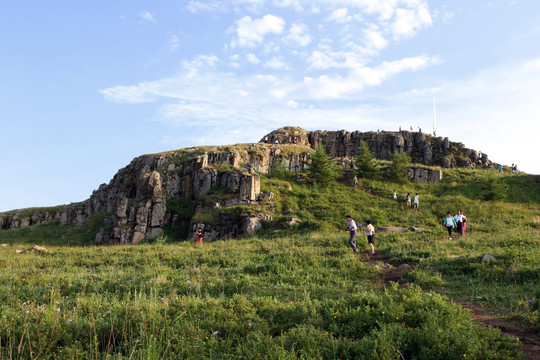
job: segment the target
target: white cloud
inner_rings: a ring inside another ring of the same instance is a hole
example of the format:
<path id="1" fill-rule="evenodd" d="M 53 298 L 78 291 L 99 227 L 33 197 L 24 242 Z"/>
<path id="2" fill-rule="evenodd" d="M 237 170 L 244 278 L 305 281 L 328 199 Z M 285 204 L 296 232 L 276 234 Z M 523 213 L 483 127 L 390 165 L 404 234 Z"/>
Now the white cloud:
<path id="1" fill-rule="evenodd" d="M 442 19 L 443 23 L 447 23 L 453 18 L 455 14 L 452 12 L 445 12 L 445 14 L 444 14 Z"/>
<path id="2" fill-rule="evenodd" d="M 372 49 L 376 51 L 386 48 L 388 44 L 388 42 L 384 37 L 379 29 L 379 27 L 375 25 L 372 25 L 368 28 L 363 30 L 363 35 L 367 49 Z"/>
<path id="3" fill-rule="evenodd" d="M 398 73 L 406 71 L 415 71 L 421 68 L 438 62 L 438 59 L 426 56 L 418 56 L 420 57 L 406 58 L 396 61 L 384 62 L 375 67 L 359 67 L 352 70 L 345 76 L 336 76 L 322 75 L 317 78 L 305 77 L 303 85 L 304 89 L 311 99 L 336 99 L 362 90 L 367 86 L 374 86 L 382 84 L 382 81 Z"/>
<path id="4" fill-rule="evenodd" d="M 279 34 L 283 31 L 285 22 L 282 18 L 272 15 L 266 15 L 259 19 L 253 19 L 248 16 L 243 17 L 237 21 L 236 27 L 237 41 L 231 44 L 231 47 L 235 45 L 252 47 L 263 42 L 265 34 Z"/>
<path id="5" fill-rule="evenodd" d="M 303 9 L 302 5 L 301 5 L 299 0 L 273 0 L 274 1 L 272 3 L 276 6 L 286 8 L 292 8 L 297 11 L 302 11 Z"/>
<path id="6" fill-rule="evenodd" d="M 269 60 L 264 63 L 264 67 L 276 70 L 285 70 L 289 68 L 289 67 L 286 62 L 283 62 L 280 58 L 276 58 L 276 57 Z"/>
<path id="7" fill-rule="evenodd" d="M 252 64 L 259 64 L 260 62 L 260 61 L 256 55 L 252 53 L 249 53 L 247 56 L 247 60 Z"/>
<path id="8" fill-rule="evenodd" d="M 226 10 L 225 4 L 221 1 L 217 1 L 207 0 L 204 1 L 189 1 L 188 5 L 186 7 L 189 11 L 193 13 L 197 13 L 203 11 L 209 12 L 212 11 L 222 11 L 222 12 Z"/>
<path id="9" fill-rule="evenodd" d="M 301 23 L 297 24 L 292 24 L 287 35 L 284 37 L 284 41 L 303 47 L 304 47 L 310 44 L 312 39 L 308 32 L 310 31 L 306 25 Z"/>
<path id="10" fill-rule="evenodd" d="M 260 10 L 263 6 L 264 5 L 266 0 L 232 0 L 233 6 L 234 4 L 237 8 L 244 7 L 249 11 L 256 12 Z"/>
<path id="11" fill-rule="evenodd" d="M 177 36 L 173 35 L 170 40 L 170 45 L 169 47 L 170 51 L 176 51 L 179 47 L 180 44 L 179 39 Z"/>
<path id="12" fill-rule="evenodd" d="M 200 55 L 189 61 L 182 61 L 182 67 L 186 72 L 187 76 L 190 78 L 194 77 L 198 72 L 202 69 L 208 70 L 209 67 L 214 67 L 219 60 L 220 59 L 213 55 Z"/>
<path id="13" fill-rule="evenodd" d="M 313 51 L 307 59 L 309 65 L 309 69 L 324 70 L 335 68 L 353 69 L 364 66 L 366 64 L 367 60 L 366 56 L 362 53 L 362 49 L 358 49 L 354 51 L 338 51 L 334 52 L 327 49 L 321 49 L 324 51 Z"/>
<path id="14" fill-rule="evenodd" d="M 153 14 L 148 11 L 143 11 L 138 14 L 139 19 L 144 22 L 155 22 L 155 18 L 154 18 Z"/>
<path id="15" fill-rule="evenodd" d="M 234 54 L 229 57 L 229 66 L 233 67 L 234 68 L 240 68 L 240 64 L 239 61 L 240 57 L 238 54 Z"/>
<path id="16" fill-rule="evenodd" d="M 327 21 L 334 21 L 340 23 L 346 23 L 350 21 L 352 17 L 348 14 L 348 9 L 346 8 L 341 8 L 333 11 L 331 15 L 327 18 Z"/>
<path id="17" fill-rule="evenodd" d="M 410 37 L 414 36 L 417 32 L 419 30 L 432 24 L 432 21 L 430 13 L 427 7 L 420 6 L 412 9 L 397 8 L 395 12 L 395 19 L 390 26 L 390 27 L 395 39 Z"/>
<path id="18" fill-rule="evenodd" d="M 293 100 L 288 100 L 286 103 L 287 107 L 292 108 L 297 108 L 301 105 L 299 103 Z"/>

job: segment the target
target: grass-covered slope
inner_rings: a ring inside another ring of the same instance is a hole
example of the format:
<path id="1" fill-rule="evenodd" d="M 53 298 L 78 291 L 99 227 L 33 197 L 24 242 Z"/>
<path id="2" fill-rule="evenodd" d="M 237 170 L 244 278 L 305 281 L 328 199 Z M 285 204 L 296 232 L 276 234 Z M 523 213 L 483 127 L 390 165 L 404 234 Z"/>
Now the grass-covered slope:
<path id="1" fill-rule="evenodd" d="M 210 243 L 198 248 L 189 243 L 106 247 L 49 247 L 50 253 L 36 256 L 22 256 L 5 249 L 0 252 L 0 311 L 3 317 L 0 323 L 1 357 L 17 359 L 106 359 L 167 359 L 171 358 L 208 359 L 383 359 L 408 358 L 438 359 L 477 358 L 519 358 L 518 340 L 500 336 L 500 332 L 473 326 L 469 313 L 434 292 L 423 292 L 420 287 L 381 289 L 378 267 L 360 260 L 345 247 L 341 238 L 316 233 L 292 238 L 236 240 Z"/>
<path id="2" fill-rule="evenodd" d="M 387 180 L 361 180 L 358 189 L 351 186 L 350 174 L 342 174 L 340 182 L 325 189 L 315 189 L 286 173 L 262 178 L 263 191 L 274 191 L 275 197 L 260 207 L 274 217 L 264 225 L 258 237 L 208 243 L 199 248 L 171 233 L 150 244 L 104 247 L 82 246 L 90 237 L 100 219 L 88 219 L 81 228 L 51 224 L 0 232 L 0 242 L 9 245 L 0 249 L 0 358 L 17 359 L 167 359 L 171 358 L 216 359 L 465 359 L 520 359 L 518 339 L 502 336 L 499 331 L 474 325 L 469 312 L 450 300 L 459 299 L 485 306 L 500 317 L 517 322 L 522 328 L 540 333 L 540 192 L 536 177 L 524 174 L 515 175 L 479 170 L 448 170 L 440 184 L 394 183 Z M 387 268 L 381 262 L 368 259 L 366 238 L 359 232 L 360 255 L 353 255 L 347 244 L 346 214 L 361 222 L 370 219 L 377 226 L 423 227 L 424 232 L 376 233 L 377 256 L 395 265 L 408 264 L 414 269 L 404 273 L 405 287 L 383 288 L 382 279 Z M 465 211 L 469 220 L 466 237 L 449 241 L 441 222 L 445 212 L 460 209 Z M 48 247 L 48 254 L 15 254 L 14 249 L 23 249 L 34 243 Z M 420 210 L 416 212 L 405 206 L 404 195 L 420 193 Z M 303 220 L 299 226 L 285 229 L 280 224 L 293 217 Z M 497 263 L 484 263 L 480 260 L 486 252 L 496 257 Z M 392 201 L 392 191 L 398 191 L 398 203 Z M 486 201 L 494 193 L 499 200 Z M 218 190 L 208 196 L 219 196 Z"/>

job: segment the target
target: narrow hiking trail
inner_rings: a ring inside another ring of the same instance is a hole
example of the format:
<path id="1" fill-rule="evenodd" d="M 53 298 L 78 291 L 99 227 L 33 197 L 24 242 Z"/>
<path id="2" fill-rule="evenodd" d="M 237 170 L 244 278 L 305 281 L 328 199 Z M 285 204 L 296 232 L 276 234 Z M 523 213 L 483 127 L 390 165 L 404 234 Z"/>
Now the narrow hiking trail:
<path id="1" fill-rule="evenodd" d="M 522 351 L 529 356 L 528 360 L 540 360 L 540 337 L 537 336 L 520 328 L 515 324 L 493 316 L 489 314 L 481 307 L 473 304 L 464 300 L 454 299 L 449 299 L 471 311 L 473 321 L 483 326 L 489 326 L 499 328 L 502 333 L 518 338 L 522 344 Z M 368 261 L 375 264 L 379 264 L 382 268 L 382 276 L 381 280 L 384 287 L 389 286 L 390 282 L 396 282 L 403 285 L 403 277 L 404 273 L 414 269 L 413 267 L 407 264 L 394 264 L 377 254 L 370 256 Z"/>

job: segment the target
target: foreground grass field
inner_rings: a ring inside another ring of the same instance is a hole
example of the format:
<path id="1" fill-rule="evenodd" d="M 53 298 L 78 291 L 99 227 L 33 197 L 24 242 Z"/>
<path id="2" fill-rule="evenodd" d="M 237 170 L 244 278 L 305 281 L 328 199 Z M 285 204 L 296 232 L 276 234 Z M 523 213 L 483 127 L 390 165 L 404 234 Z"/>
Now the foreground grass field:
<path id="1" fill-rule="evenodd" d="M 382 289 L 379 268 L 354 256 L 345 246 L 343 236 L 334 239 L 324 235 L 314 234 L 292 238 L 238 240 L 210 243 L 198 248 L 191 244 L 100 247 L 51 247 L 49 253 L 41 255 L 22 255 L 14 253 L 11 246 L 0 251 L 1 270 L 0 277 L 0 323 L 1 357 L 9 359 L 158 359 L 179 358 L 202 359 L 359 359 L 429 358 L 434 359 L 483 358 L 519 358 L 519 341 L 502 335 L 498 330 L 480 328 L 472 324 L 470 314 L 444 297 L 417 287 Z"/>
<path id="2" fill-rule="evenodd" d="M 211 242 L 199 248 L 172 232 L 150 244 L 97 247 L 87 245 L 99 225 L 100 218 L 89 218 L 82 228 L 50 224 L 0 232 L 0 273 L 0 359 L 428 359 L 522 359 L 519 340 L 473 324 L 470 312 L 451 300 L 470 301 L 507 320 L 515 321 L 521 328 L 540 334 L 540 192 L 535 178 L 528 175 L 500 176 L 497 180 L 507 184 L 505 200 L 484 201 L 489 188 L 485 180 L 498 174 L 452 169 L 440 184 L 396 184 L 383 180 L 362 180 L 358 189 L 341 183 L 324 190 L 293 182 L 291 175 L 263 178 L 263 190 L 275 192 L 275 223 L 299 216 L 301 225 L 276 232 L 268 222 L 258 238 Z M 360 255 L 353 255 L 347 244 L 345 214 L 352 214 L 357 221 L 373 220 L 376 226 L 424 227 L 423 232 L 377 233 L 376 246 L 380 262 L 369 258 L 364 236 L 359 234 Z M 459 209 L 465 210 L 469 219 L 468 235 L 450 242 L 441 224 L 445 212 Z M 383 286 L 387 263 L 409 265 L 400 285 Z M 412 211 L 402 202 L 405 192 L 421 193 L 420 211 Z M 17 254 L 14 250 L 28 248 L 31 243 L 47 246 L 48 254 Z M 494 256 L 498 262 L 481 262 L 485 253 Z M 390 199 L 394 189 L 400 195 L 397 203 Z M 340 180 L 348 183 L 347 173 Z"/>

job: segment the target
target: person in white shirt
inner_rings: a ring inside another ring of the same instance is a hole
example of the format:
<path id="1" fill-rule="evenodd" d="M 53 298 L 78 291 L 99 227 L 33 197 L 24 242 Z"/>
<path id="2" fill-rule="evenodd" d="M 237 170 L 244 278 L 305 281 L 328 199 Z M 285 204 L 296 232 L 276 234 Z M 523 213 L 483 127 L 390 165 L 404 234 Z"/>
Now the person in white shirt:
<path id="1" fill-rule="evenodd" d="M 419 195 L 420 194 L 416 193 L 414 198 L 413 205 L 413 209 L 418 210 L 419 206 Z"/>
<path id="2" fill-rule="evenodd" d="M 358 251 L 356 244 L 357 230 L 357 226 L 355 222 L 352 218 L 351 215 L 347 215 L 347 218 L 349 226 L 345 231 L 349 231 L 350 235 L 349 243 L 355 255 Z"/>
<path id="3" fill-rule="evenodd" d="M 375 237 L 375 230 L 370 220 L 367 221 L 366 233 L 368 241 L 368 243 L 371 249 L 371 254 L 374 255 L 375 253 L 374 245 Z"/>
<path id="4" fill-rule="evenodd" d="M 397 194 L 396 190 L 394 190 L 393 195 L 393 200 L 396 201 L 397 201 Z"/>
<path id="5" fill-rule="evenodd" d="M 454 218 L 456 225 L 456 230 L 459 236 L 463 235 L 462 234 L 462 220 L 463 218 L 461 214 L 463 212 L 460 210 L 459 209 L 457 213 L 454 217 Z"/>

